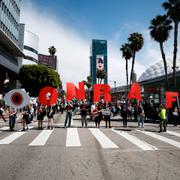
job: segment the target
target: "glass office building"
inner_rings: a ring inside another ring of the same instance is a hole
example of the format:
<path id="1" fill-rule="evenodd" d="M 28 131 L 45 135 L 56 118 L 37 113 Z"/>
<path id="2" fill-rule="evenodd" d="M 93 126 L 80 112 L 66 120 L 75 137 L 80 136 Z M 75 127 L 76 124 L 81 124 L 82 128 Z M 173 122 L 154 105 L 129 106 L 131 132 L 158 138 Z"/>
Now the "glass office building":
<path id="1" fill-rule="evenodd" d="M 104 83 L 107 84 L 108 80 L 108 72 L 107 55 L 107 41 L 105 40 L 92 40 L 91 50 L 90 63 L 90 74 L 92 79 L 92 83 L 95 84 L 97 84 L 97 72 L 98 70 L 102 71 L 102 70 L 104 71 L 106 75 L 105 76 Z"/>
<path id="2" fill-rule="evenodd" d="M 21 0 L 0 0 L 0 72 L 1 70 L 0 79 L 0 94 L 4 93 L 3 92 L 3 86 L 4 81 L 8 76 L 10 84 L 13 88 L 15 85 L 15 81 L 17 74 L 19 70 L 18 57 L 23 57 L 23 54 L 24 55 L 22 50 L 19 46 L 19 30 L 20 12 Z"/>

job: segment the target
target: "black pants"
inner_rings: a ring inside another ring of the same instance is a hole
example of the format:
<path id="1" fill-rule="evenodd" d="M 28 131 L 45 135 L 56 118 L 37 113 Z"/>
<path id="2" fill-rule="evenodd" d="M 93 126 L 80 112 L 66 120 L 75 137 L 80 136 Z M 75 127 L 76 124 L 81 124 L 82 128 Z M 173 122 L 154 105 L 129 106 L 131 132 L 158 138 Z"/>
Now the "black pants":
<path id="1" fill-rule="evenodd" d="M 104 119 L 106 123 L 106 127 L 107 129 L 107 124 L 109 121 L 109 128 L 111 128 L 110 117 L 111 116 L 104 116 Z"/>
<path id="2" fill-rule="evenodd" d="M 164 127 L 164 131 L 166 131 L 166 128 L 167 124 L 166 120 L 160 120 L 160 132 L 162 132 L 162 127 Z"/>
<path id="3" fill-rule="evenodd" d="M 126 127 L 127 127 L 127 116 L 123 116 L 122 119 L 123 117 L 123 126 Z"/>
<path id="4" fill-rule="evenodd" d="M 15 125 L 16 118 L 15 117 L 11 117 L 10 115 L 9 120 L 9 126 L 10 130 L 13 130 Z"/>

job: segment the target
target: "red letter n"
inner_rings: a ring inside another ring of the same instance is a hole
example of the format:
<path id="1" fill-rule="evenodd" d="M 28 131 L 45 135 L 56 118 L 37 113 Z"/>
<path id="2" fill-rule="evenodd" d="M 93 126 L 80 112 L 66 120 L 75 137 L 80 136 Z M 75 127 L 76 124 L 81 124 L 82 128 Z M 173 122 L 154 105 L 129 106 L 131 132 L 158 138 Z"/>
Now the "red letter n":
<path id="1" fill-rule="evenodd" d="M 66 83 L 66 90 L 67 92 L 66 97 L 67 101 L 70 100 L 70 101 L 74 98 L 78 99 L 76 100 L 81 100 L 85 99 L 85 93 L 84 86 L 84 82 L 80 82 L 79 85 L 79 89 L 72 83 Z"/>

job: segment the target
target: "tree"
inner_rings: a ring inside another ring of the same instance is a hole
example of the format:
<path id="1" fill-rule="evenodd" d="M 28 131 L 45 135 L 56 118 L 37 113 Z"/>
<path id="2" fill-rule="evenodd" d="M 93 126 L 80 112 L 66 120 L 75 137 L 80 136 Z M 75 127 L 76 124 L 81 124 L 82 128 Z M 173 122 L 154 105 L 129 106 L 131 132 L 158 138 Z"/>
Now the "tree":
<path id="1" fill-rule="evenodd" d="M 180 0 L 168 0 L 168 2 L 164 2 L 162 5 L 167 12 L 167 14 L 172 21 L 173 21 L 174 25 L 174 43 L 173 60 L 173 77 L 174 91 L 176 91 L 176 64 L 178 45 L 178 27 L 180 20 Z"/>
<path id="2" fill-rule="evenodd" d="M 130 84 L 132 81 L 132 77 L 134 69 L 135 60 L 136 52 L 138 52 L 141 48 L 142 50 L 142 48 L 144 44 L 144 39 L 142 35 L 143 34 L 141 34 L 137 32 L 130 34 L 130 37 L 128 39 L 130 46 L 131 49 L 133 53 L 133 56 L 132 65 L 130 79 Z"/>
<path id="3" fill-rule="evenodd" d="M 56 52 L 56 48 L 53 46 L 52 46 L 48 48 L 50 55 L 54 56 Z"/>
<path id="4" fill-rule="evenodd" d="M 130 44 L 129 43 L 125 43 L 125 44 L 121 46 L 120 51 L 122 51 L 122 57 L 125 58 L 126 62 L 126 74 L 127 88 L 127 95 L 128 93 L 128 60 L 130 60 L 131 59 L 133 55 L 132 51 L 130 47 Z"/>
<path id="5" fill-rule="evenodd" d="M 51 86 L 55 88 L 60 88 L 62 87 L 62 83 L 61 83 L 59 74 L 55 71 L 45 66 L 41 65 L 23 65 L 20 70 L 18 76 L 18 78 L 21 84 L 22 84 L 22 88 L 23 88 L 28 92 L 31 94 L 29 95 L 34 97 L 38 96 L 39 92 L 43 87 L 47 86 Z"/>
<path id="6" fill-rule="evenodd" d="M 153 39 L 159 43 L 162 57 L 164 65 L 164 68 L 166 80 L 166 90 L 170 91 L 169 90 L 169 86 L 167 70 L 167 66 L 166 57 L 164 52 L 163 43 L 169 38 L 170 32 L 172 28 L 171 24 L 171 20 L 165 15 L 161 16 L 160 14 L 153 19 L 151 21 L 151 26 L 149 27 L 151 36 Z"/>
<path id="7" fill-rule="evenodd" d="M 97 72 L 98 84 L 101 84 L 103 79 L 105 79 L 106 75 L 106 74 L 105 70 L 101 70 L 97 69 L 97 70 L 96 74 Z"/>

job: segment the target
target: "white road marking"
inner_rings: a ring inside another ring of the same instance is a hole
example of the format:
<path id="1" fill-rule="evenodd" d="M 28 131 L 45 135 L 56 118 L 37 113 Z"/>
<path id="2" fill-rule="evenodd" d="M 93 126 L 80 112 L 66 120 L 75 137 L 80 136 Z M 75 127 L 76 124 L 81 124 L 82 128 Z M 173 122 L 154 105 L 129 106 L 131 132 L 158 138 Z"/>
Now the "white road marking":
<path id="1" fill-rule="evenodd" d="M 68 128 L 67 131 L 66 143 L 66 147 L 77 147 L 81 146 L 79 135 L 77 129 L 78 128 Z"/>
<path id="2" fill-rule="evenodd" d="M 158 149 L 157 147 L 153 146 L 150 144 L 146 142 L 141 140 L 134 136 L 127 133 L 128 132 L 119 131 L 112 129 L 112 131 L 118 134 L 126 139 L 137 146 L 143 150 L 158 150 Z"/>
<path id="3" fill-rule="evenodd" d="M 0 130 L 7 130 L 11 129 L 7 126 L 0 128 Z"/>
<path id="4" fill-rule="evenodd" d="M 31 125 L 29 127 L 28 125 L 28 129 L 33 129 L 35 127 Z M 20 132 L 24 129 L 19 129 L 19 133 Z M 26 126 L 25 129 L 26 131 L 27 129 L 27 128 Z"/>
<path id="5" fill-rule="evenodd" d="M 11 143 L 18 138 L 24 134 L 26 133 L 24 132 L 16 132 L 12 134 L 5 138 L 1 140 L 0 139 L 0 144 L 10 144 Z"/>
<path id="6" fill-rule="evenodd" d="M 180 133 L 175 132 L 167 130 L 166 134 L 167 133 L 178 137 L 180 137 Z"/>
<path id="7" fill-rule="evenodd" d="M 44 146 L 46 143 L 51 134 L 52 134 L 53 130 L 43 130 L 29 145 L 30 146 Z"/>
<path id="8" fill-rule="evenodd" d="M 180 143 L 171 139 L 164 137 L 160 135 L 155 134 L 157 133 L 149 132 L 145 131 L 137 130 L 138 131 L 152 137 L 164 142 L 172 145 L 176 147 L 180 148 Z"/>
<path id="9" fill-rule="evenodd" d="M 115 144 L 102 132 L 98 129 L 94 128 L 89 128 L 89 129 L 94 136 L 103 148 L 120 148 Z"/>

